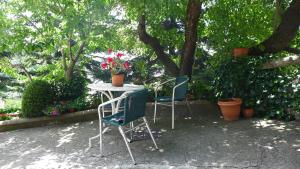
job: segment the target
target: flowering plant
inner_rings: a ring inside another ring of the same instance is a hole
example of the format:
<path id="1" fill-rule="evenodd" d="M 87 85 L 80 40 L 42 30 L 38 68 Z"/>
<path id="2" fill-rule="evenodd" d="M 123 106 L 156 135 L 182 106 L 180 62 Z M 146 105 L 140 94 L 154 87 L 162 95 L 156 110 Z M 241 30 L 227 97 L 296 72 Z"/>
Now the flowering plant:
<path id="1" fill-rule="evenodd" d="M 109 57 L 103 62 L 101 64 L 101 69 L 104 70 L 108 70 L 113 74 L 122 74 L 128 72 L 130 69 L 130 63 L 127 61 L 122 60 L 121 57 L 125 55 L 124 54 L 120 52 L 116 53 L 112 53 L 114 52 L 110 49 L 109 48 L 108 53 Z"/>

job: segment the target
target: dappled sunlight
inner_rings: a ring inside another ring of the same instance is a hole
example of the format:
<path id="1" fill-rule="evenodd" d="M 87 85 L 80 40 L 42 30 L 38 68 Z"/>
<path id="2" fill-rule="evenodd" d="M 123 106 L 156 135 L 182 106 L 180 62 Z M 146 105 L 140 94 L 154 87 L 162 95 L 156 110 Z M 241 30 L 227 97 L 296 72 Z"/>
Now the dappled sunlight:
<path id="1" fill-rule="evenodd" d="M 14 143 L 16 141 L 15 137 L 10 137 L 7 141 L 0 143 L 0 148 L 1 148 L 10 144 Z"/>
<path id="2" fill-rule="evenodd" d="M 138 163 L 137 168 L 141 165 L 153 165 L 158 167 L 165 166 L 172 168 L 172 166 L 188 166 L 186 167 L 230 168 L 255 167 L 260 159 L 266 160 L 271 157 L 278 158 L 277 153 L 282 152 L 289 156 L 300 152 L 300 139 L 289 139 L 288 133 L 283 135 L 281 131 L 286 131 L 291 132 L 293 138 L 298 136 L 299 132 L 294 132 L 298 126 L 292 126 L 288 123 L 276 121 L 259 119 L 243 120 L 231 123 L 214 119 L 208 119 L 202 122 L 191 124 L 186 122 L 185 118 L 177 119 L 176 124 L 177 128 L 171 131 L 169 118 L 162 118 L 158 124 L 149 124 L 152 128 L 152 132 L 160 149 L 156 150 L 154 147 L 148 132 L 145 127 L 139 127 L 136 132 L 133 132 L 134 140 L 130 145 Z M 101 166 L 101 168 L 120 168 L 125 165 L 130 167 L 130 158 L 125 145 L 118 131 L 111 126 L 104 135 L 104 156 L 102 159 L 99 154 L 99 139 L 93 142 L 92 147 L 88 152 L 83 151 L 88 146 L 88 142 L 87 138 L 98 133 L 98 121 L 91 121 L 91 122 L 72 124 L 56 128 L 44 129 L 45 134 L 37 136 L 36 132 L 32 132 L 28 138 L 11 135 L 4 140 L 0 145 L 5 149 L 7 145 L 14 146 L 18 142 L 25 142 L 26 144 L 20 148 L 21 153 L 5 162 L 2 166 L 9 168 L 19 167 L 21 163 L 31 168 L 42 168 L 46 166 L 50 168 L 96 168 L 96 166 Z M 22 160 L 31 157 L 36 157 L 28 161 Z M 229 154 L 232 158 L 227 157 Z M 52 135 L 49 139 L 48 135 Z M 30 139 L 33 137 L 37 139 Z"/>
<path id="3" fill-rule="evenodd" d="M 57 142 L 58 142 L 58 145 L 55 147 L 59 147 L 66 143 L 68 143 L 72 141 L 72 137 L 76 134 L 74 133 L 71 133 L 67 134 L 59 139 Z"/>
<path id="4" fill-rule="evenodd" d="M 38 150 L 43 146 L 40 145 L 36 147 L 31 149 L 32 150 L 28 150 L 20 154 L 20 157 L 22 157 L 29 154 L 34 152 Z"/>
<path id="5" fill-rule="evenodd" d="M 70 131 L 79 127 L 79 123 L 77 123 L 73 125 L 66 128 L 60 131 L 65 132 L 66 132 Z"/>

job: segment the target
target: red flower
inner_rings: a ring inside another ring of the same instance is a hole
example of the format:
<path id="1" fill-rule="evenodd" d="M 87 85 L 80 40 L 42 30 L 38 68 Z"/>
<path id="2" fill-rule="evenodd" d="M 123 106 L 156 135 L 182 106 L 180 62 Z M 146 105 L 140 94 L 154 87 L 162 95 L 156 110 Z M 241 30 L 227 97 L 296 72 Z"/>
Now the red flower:
<path id="1" fill-rule="evenodd" d="M 109 53 L 107 54 L 111 54 L 113 51 L 110 47 L 107 52 Z"/>
<path id="2" fill-rule="evenodd" d="M 118 52 L 116 56 L 119 58 L 122 58 L 120 57 L 124 56 L 124 54 L 119 52 L 119 54 Z"/>
<path id="3" fill-rule="evenodd" d="M 112 65 L 113 67 L 116 66 L 116 62 L 112 61 Z"/>
<path id="4" fill-rule="evenodd" d="M 107 67 L 107 63 L 101 63 L 101 67 L 102 69 L 106 69 Z"/>
<path id="5" fill-rule="evenodd" d="M 127 60 L 123 65 L 125 69 L 129 69 L 130 64 L 129 63 Z"/>
<path id="6" fill-rule="evenodd" d="M 107 59 L 107 63 L 111 63 L 113 60 L 113 58 L 109 57 Z"/>

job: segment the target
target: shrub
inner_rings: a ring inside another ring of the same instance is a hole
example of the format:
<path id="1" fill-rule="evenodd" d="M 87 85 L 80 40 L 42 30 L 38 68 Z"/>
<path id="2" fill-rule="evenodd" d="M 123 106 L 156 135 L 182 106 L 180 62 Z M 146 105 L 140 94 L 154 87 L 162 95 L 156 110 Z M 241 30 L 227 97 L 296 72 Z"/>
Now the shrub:
<path id="1" fill-rule="evenodd" d="M 224 62 L 219 65 L 218 69 L 215 69 L 213 76 L 212 86 L 216 99 L 235 97 L 240 97 L 246 101 L 246 107 L 249 102 L 249 100 L 256 110 L 257 115 L 269 118 L 274 118 L 288 121 L 294 119 L 295 112 L 299 112 L 300 96 L 299 98 L 300 85 L 298 85 L 299 77 L 299 68 L 298 66 L 264 70 L 265 69 L 261 69 L 261 64 L 266 62 L 268 58 L 254 57 L 251 58 L 231 59 Z"/>
<path id="2" fill-rule="evenodd" d="M 36 117 L 43 116 L 43 114 L 42 110 L 53 102 L 53 93 L 52 88 L 50 84 L 44 81 L 39 80 L 35 80 L 28 84 L 24 91 L 22 99 L 22 116 L 25 117 Z"/>
<path id="3" fill-rule="evenodd" d="M 55 90 L 55 100 L 58 101 L 64 101 L 73 100 L 83 95 L 86 90 L 86 86 L 85 79 L 83 76 L 77 75 L 74 74 L 74 77 L 69 81 L 65 80 L 65 78 L 62 78 L 53 82 L 52 81 L 53 87 L 54 92 Z"/>

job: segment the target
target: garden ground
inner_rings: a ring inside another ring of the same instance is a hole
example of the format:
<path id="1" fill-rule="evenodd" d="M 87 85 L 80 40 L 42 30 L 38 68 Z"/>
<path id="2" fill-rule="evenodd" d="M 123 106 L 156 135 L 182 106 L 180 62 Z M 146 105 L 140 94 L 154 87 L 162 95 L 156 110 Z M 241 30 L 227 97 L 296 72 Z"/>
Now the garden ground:
<path id="1" fill-rule="evenodd" d="M 103 158 L 99 158 L 99 148 L 98 141 L 93 141 L 93 146 L 90 150 L 86 151 L 88 144 L 88 138 L 97 134 L 98 130 L 97 120 L 93 121 L 72 124 L 56 125 L 0 133 L 0 169 L 13 168 L 130 168 L 246 168 L 274 168 L 295 169 L 300 166 L 300 121 L 284 122 L 267 120 L 255 118 L 251 119 L 244 119 L 234 122 L 226 122 L 222 119 L 216 106 L 215 105 L 193 105 L 193 114 L 183 113 L 188 111 L 183 107 L 177 108 L 177 119 L 175 123 L 176 130 L 171 130 L 170 109 L 165 109 L 160 107 L 158 113 L 158 123 L 152 124 L 153 107 L 148 107 L 147 116 L 155 136 L 158 145 L 160 149 L 159 151 L 154 150 L 152 142 L 147 135 L 143 136 L 141 133 L 137 133 L 136 141 L 130 144 L 134 155 L 138 164 L 133 166 L 125 145 L 117 129 L 111 128 L 104 136 L 104 151 L 106 156 Z"/>

